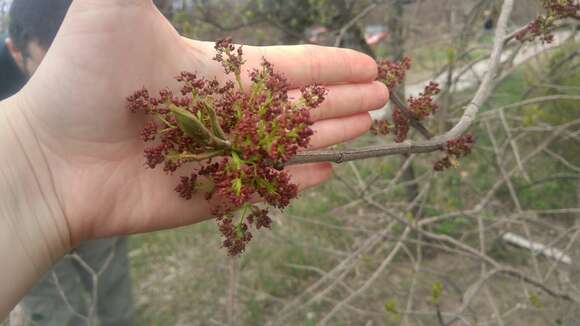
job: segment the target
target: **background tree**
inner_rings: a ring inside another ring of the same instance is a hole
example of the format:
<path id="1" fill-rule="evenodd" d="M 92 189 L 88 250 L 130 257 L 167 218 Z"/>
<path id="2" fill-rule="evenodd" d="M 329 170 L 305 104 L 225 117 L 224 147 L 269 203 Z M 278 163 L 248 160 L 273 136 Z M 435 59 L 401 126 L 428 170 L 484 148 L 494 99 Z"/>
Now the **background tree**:
<path id="1" fill-rule="evenodd" d="M 172 19 L 173 17 L 173 0 L 153 0 L 156 5 L 160 10 L 168 19 Z"/>

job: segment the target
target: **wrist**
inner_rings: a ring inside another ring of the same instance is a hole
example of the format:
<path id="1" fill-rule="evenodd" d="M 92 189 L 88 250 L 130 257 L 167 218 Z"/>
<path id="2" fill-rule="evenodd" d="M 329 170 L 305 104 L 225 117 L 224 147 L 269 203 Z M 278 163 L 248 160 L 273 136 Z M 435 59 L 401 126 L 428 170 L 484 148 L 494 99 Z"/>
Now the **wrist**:
<path id="1" fill-rule="evenodd" d="M 50 170 L 34 132 L 28 125 L 25 111 L 18 106 L 19 100 L 16 96 L 0 103 L 0 257 L 4 266 L 3 275 L 9 276 L 0 283 L 0 293 L 10 293 L 9 299 L 0 298 L 0 317 L 4 314 L 47 270 L 71 248 L 69 232 L 60 203 L 53 186 Z"/>

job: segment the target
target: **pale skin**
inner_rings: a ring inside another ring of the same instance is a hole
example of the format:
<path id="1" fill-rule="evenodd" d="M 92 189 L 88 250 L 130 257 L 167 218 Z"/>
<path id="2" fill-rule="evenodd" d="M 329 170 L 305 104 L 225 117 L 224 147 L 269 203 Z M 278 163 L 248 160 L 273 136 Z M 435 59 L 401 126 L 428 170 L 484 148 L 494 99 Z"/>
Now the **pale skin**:
<path id="1" fill-rule="evenodd" d="M 79 0 L 74 2 L 53 45 L 30 81 L 21 92 L 0 104 L 0 257 L 7 268 L 0 283 L 0 319 L 54 262 L 81 241 L 157 230 L 197 223 L 209 218 L 210 205 L 201 194 L 190 201 L 183 200 L 173 191 L 177 176 L 169 176 L 158 170 L 145 169 L 143 163 L 143 144 L 138 135 L 146 118 L 128 113 L 125 104 L 125 97 L 144 86 L 150 90 L 157 90 L 176 83 L 173 77 L 185 69 L 209 77 L 225 78 L 221 67 L 211 59 L 214 55 L 213 43 L 190 40 L 180 36 L 149 0 Z M 294 89 L 314 82 L 326 85 L 329 90 L 327 101 L 313 113 L 315 120 L 312 148 L 322 148 L 356 138 L 368 130 L 371 123 L 368 111 L 384 106 L 389 94 L 382 84 L 374 82 L 377 67 L 371 58 L 351 50 L 306 46 L 248 47 L 244 48 L 248 68 L 257 66 L 264 57 L 286 76 Z M 332 175 L 332 165 L 324 163 L 289 167 L 294 182 L 302 189 L 319 184 Z"/>

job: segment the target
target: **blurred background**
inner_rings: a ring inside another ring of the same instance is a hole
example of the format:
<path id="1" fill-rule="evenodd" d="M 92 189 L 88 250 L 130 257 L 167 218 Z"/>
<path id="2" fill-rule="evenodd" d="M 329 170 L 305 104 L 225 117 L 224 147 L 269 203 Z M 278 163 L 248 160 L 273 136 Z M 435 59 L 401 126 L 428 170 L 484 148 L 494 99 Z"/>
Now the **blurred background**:
<path id="1" fill-rule="evenodd" d="M 554 33 L 556 41 L 552 44 L 509 42 L 506 48 L 498 83 L 471 130 L 477 141 L 474 152 L 450 170 L 436 174 L 431 167 L 443 154 L 396 156 L 346 163 L 336 166 L 336 177 L 322 186 L 305 192 L 285 212 L 276 212 L 273 230 L 258 232 L 244 255 L 232 260 L 220 246 L 220 235 L 214 223 L 208 222 L 179 229 L 129 237 L 129 251 L 138 325 L 580 325 L 580 129 L 580 71 L 578 21 L 563 22 Z M 446 132 L 457 122 L 465 105 L 469 103 L 486 70 L 496 21 L 503 1 L 487 0 L 156 0 L 158 7 L 183 35 L 196 39 L 212 41 L 230 35 L 237 42 L 250 45 L 313 44 L 354 48 L 377 58 L 412 58 L 412 68 L 399 92 L 401 96 L 417 95 L 430 80 L 438 81 L 443 91 L 437 99 L 441 109 L 425 124 L 435 135 Z M 516 0 L 508 31 L 516 31 L 542 12 L 539 0 Z M 355 147 L 391 143 L 392 137 L 369 135 L 341 147 Z M 0 33 L 6 30 L 9 1 L 0 0 Z M 373 114 L 376 118 L 389 117 L 387 109 Z M 420 224 L 420 232 L 407 226 Z"/>

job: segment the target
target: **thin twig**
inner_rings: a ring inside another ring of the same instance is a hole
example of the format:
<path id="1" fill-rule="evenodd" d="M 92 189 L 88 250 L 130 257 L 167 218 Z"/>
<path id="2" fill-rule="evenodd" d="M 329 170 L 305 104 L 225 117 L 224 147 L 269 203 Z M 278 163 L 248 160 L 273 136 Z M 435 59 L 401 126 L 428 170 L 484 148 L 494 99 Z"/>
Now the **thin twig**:
<path id="1" fill-rule="evenodd" d="M 504 46 L 504 40 L 506 33 L 508 20 L 513 6 L 513 0 L 505 0 L 498 22 L 495 37 L 495 41 L 489 62 L 489 66 L 481 84 L 471 102 L 466 106 L 461 119 L 451 130 L 442 135 L 426 141 L 418 142 L 408 141 L 404 143 L 370 147 L 358 149 L 336 150 L 308 151 L 300 153 L 290 160 L 288 164 L 298 164 L 320 162 L 331 162 L 340 163 L 348 161 L 368 158 L 400 154 L 423 153 L 431 152 L 443 149 L 444 145 L 450 140 L 456 139 L 464 133 L 472 124 L 476 117 L 477 113 L 490 96 L 494 85 L 494 81 L 501 60 L 501 56 Z"/>

